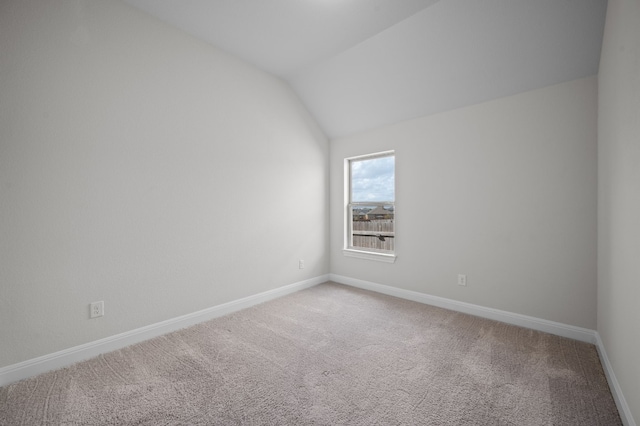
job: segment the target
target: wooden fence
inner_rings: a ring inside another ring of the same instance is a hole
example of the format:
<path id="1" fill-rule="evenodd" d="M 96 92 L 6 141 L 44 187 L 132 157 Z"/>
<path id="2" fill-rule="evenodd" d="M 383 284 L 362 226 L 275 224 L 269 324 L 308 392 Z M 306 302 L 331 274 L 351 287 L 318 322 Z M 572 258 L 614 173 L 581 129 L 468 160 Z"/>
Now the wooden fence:
<path id="1" fill-rule="evenodd" d="M 395 238 L 394 223 L 394 219 L 382 219 L 378 220 L 353 220 L 353 246 L 357 248 L 371 248 L 381 250 L 393 251 Z"/>

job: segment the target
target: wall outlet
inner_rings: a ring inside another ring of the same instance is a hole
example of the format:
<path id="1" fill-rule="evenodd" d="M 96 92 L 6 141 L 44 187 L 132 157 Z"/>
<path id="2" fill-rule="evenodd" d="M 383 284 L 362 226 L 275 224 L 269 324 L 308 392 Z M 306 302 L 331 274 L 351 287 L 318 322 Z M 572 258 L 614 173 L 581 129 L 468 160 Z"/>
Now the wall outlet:
<path id="1" fill-rule="evenodd" d="M 458 274 L 458 285 L 463 286 L 467 286 L 467 279 L 466 275 L 462 274 Z"/>
<path id="2" fill-rule="evenodd" d="M 304 260 L 299 260 L 299 269 L 304 269 Z"/>
<path id="3" fill-rule="evenodd" d="M 90 304 L 90 318 L 95 318 L 100 317 L 104 315 L 104 301 L 100 301 L 98 302 L 94 302 Z"/>

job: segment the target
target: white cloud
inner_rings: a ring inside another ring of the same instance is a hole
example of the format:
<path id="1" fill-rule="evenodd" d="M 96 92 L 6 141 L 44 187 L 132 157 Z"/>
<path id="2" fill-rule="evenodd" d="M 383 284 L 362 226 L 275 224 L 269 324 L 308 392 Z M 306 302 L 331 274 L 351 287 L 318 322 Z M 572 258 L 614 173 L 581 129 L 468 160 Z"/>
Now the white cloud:
<path id="1" fill-rule="evenodd" d="M 351 164 L 352 178 L 352 201 L 356 202 L 377 201 L 375 202 L 395 201 L 395 156 L 385 157 L 366 160 L 353 161 Z"/>

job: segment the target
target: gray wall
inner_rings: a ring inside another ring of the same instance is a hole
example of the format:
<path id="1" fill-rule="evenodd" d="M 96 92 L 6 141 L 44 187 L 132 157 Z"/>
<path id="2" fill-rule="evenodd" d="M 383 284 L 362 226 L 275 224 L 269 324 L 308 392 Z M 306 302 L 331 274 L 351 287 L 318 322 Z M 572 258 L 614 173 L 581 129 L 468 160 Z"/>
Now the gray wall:
<path id="1" fill-rule="evenodd" d="M 328 273 L 328 143 L 293 92 L 282 82 L 117 1 L 0 1 L 0 240 L 0 363 L 1 367 L 285 285 Z M 88 303 L 104 299 L 106 316 L 89 320 Z M 298 259 L 305 259 L 306 269 L 298 270 Z"/>
<path id="2" fill-rule="evenodd" d="M 636 0 L 609 0 L 599 75 L 598 141 L 599 145 L 598 266 L 598 331 L 604 344 L 609 359 L 636 422 L 640 421 L 640 292 L 639 264 L 640 258 L 640 3 Z"/>
<path id="3" fill-rule="evenodd" d="M 596 327 L 596 288 L 597 78 L 591 77 L 436 115 L 419 118 L 358 135 L 332 141 L 330 158 L 331 194 L 331 273 L 592 329 Z M 392 149 L 396 150 L 396 263 L 389 264 L 343 256 L 344 186 L 343 158 Z M 457 273 L 467 274 L 468 287 L 457 286 Z"/>

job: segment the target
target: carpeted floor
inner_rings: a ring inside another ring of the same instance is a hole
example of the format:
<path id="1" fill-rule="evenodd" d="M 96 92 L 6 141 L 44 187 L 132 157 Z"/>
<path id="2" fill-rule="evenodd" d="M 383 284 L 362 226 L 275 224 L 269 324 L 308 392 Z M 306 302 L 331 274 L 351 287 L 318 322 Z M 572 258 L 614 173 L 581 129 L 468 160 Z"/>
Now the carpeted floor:
<path id="1" fill-rule="evenodd" d="M 327 283 L 248 309 L 55 371 L 0 388 L 0 424 L 9 425 L 339 425 L 621 425 L 594 345 L 335 284 Z"/>

